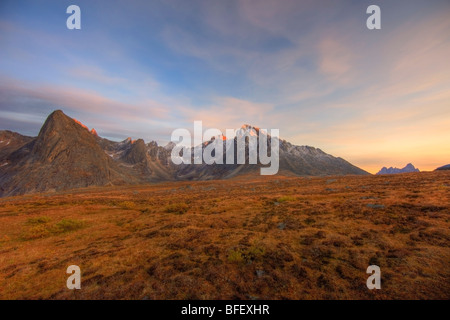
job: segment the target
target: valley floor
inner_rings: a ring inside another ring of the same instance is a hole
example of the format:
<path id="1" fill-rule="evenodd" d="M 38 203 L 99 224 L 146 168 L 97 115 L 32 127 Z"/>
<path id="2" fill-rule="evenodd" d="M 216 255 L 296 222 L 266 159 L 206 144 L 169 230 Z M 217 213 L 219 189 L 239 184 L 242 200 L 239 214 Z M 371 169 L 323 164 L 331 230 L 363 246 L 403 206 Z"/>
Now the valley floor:
<path id="1" fill-rule="evenodd" d="M 302 178 L 292 177 L 248 177 L 235 180 L 167 183 L 143 186 L 92 188 L 67 192 L 6 198 L 0 199 L 0 299 L 450 299 L 450 171 L 393 175 Z M 81 290 L 69 290 L 66 286 L 68 265 L 78 265 L 81 269 Z M 366 286 L 368 265 L 378 265 L 381 269 L 381 290 L 369 290 Z"/>

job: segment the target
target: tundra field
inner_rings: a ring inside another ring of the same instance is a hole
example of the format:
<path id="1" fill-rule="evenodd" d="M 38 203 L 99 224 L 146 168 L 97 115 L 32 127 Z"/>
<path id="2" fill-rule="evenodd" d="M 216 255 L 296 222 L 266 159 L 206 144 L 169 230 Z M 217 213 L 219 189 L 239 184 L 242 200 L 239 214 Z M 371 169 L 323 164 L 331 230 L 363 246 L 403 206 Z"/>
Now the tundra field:
<path id="1" fill-rule="evenodd" d="M 44 194 L 12 197 L 0 199 L 0 299 L 450 299 L 450 171 L 376 176 L 292 177 L 245 177 L 223 181 L 175 182 L 138 186 L 91 188 Z M 81 269 L 81 290 L 69 290 L 66 286 L 68 265 L 78 265 Z M 368 290 L 366 268 L 374 264 L 381 268 L 381 290 Z"/>

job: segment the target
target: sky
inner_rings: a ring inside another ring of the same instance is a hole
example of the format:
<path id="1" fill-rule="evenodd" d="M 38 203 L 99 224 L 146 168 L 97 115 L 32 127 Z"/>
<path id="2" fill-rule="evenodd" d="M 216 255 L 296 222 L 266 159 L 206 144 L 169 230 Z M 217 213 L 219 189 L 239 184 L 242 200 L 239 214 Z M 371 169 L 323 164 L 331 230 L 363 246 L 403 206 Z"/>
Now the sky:
<path id="1" fill-rule="evenodd" d="M 313 146 L 373 173 L 385 166 L 402 167 L 411 162 L 421 170 L 431 170 L 450 162 L 450 0 L 343 1 L 337 0 L 192 0 L 100 1 L 70 0 L 45 1 L 0 0 L 0 128 L 36 136 L 49 113 L 57 109 L 95 129 L 100 136 L 119 141 L 129 137 L 167 144 L 174 129 L 183 128 L 193 131 L 193 121 L 202 120 L 204 128 L 232 129 L 248 124 L 268 129 L 280 129 L 280 137 L 294 144 Z M 73 3 L 81 8 L 81 30 L 68 30 L 66 8 Z M 368 30 L 366 8 L 373 3 L 381 8 L 381 30 Z"/>

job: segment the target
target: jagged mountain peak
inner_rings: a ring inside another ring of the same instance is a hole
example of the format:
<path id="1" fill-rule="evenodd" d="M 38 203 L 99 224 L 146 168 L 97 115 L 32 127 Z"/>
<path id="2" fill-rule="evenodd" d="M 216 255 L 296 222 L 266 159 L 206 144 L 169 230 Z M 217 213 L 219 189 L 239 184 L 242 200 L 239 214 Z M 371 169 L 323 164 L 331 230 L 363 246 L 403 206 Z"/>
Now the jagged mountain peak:
<path id="1" fill-rule="evenodd" d="M 137 180 L 126 172 L 121 170 L 106 154 L 97 141 L 96 137 L 81 124 L 64 114 L 60 109 L 49 115 L 39 133 L 37 137 L 7 155 L 8 164 L 0 174 L 0 195 L 8 195 L 85 187 L 95 185 L 100 186 L 115 183 L 128 183 Z"/>
<path id="2" fill-rule="evenodd" d="M 417 168 L 415 168 L 413 164 L 409 163 L 404 167 L 402 168 L 391 167 L 387 168 L 388 167 L 383 167 L 377 174 L 377 175 L 386 174 L 393 174 L 406 173 L 415 172 L 419 172 L 421 171 Z"/>
<path id="3" fill-rule="evenodd" d="M 131 137 L 127 137 L 126 139 L 120 142 L 120 143 L 125 144 L 134 144 L 137 140 L 133 140 Z M 143 139 L 138 139 L 138 140 L 142 140 Z"/>
<path id="4" fill-rule="evenodd" d="M 249 124 L 243 124 L 240 128 L 240 129 L 249 130 L 253 129 L 253 126 Z"/>
<path id="5" fill-rule="evenodd" d="M 126 151 L 122 157 L 122 160 L 128 163 L 134 164 L 139 163 L 145 162 L 146 160 L 146 153 L 147 151 L 145 143 L 143 139 L 139 139 L 131 142 L 131 147 L 127 150 Z"/>
<path id="6" fill-rule="evenodd" d="M 253 126 L 249 124 L 244 124 L 236 131 L 239 132 L 256 132 L 256 134 L 259 134 L 260 130 L 260 128 L 255 126 Z"/>
<path id="7" fill-rule="evenodd" d="M 171 141 L 165 145 L 164 148 L 164 149 L 168 150 L 172 150 L 176 145 L 173 141 Z"/>
<path id="8" fill-rule="evenodd" d="M 241 127 L 241 129 L 245 129 L 248 130 L 253 129 L 258 130 L 261 128 L 248 124 L 243 124 Z"/>
<path id="9" fill-rule="evenodd" d="M 48 116 L 41 129 L 41 132 L 46 130 L 49 127 L 56 127 L 54 126 L 62 127 L 68 125 L 72 123 L 75 123 L 81 126 L 79 121 L 73 119 L 68 116 L 61 110 L 56 110 L 53 112 Z"/>
<path id="10" fill-rule="evenodd" d="M 66 115 L 60 110 L 56 110 L 49 115 L 41 129 L 32 149 L 32 154 L 38 157 L 42 160 L 46 160 L 50 161 L 57 156 L 62 156 L 61 150 L 66 150 L 74 148 L 78 145 L 85 145 L 94 148 L 97 146 L 94 136 L 88 131 L 87 127 L 82 124 L 78 121 Z"/>

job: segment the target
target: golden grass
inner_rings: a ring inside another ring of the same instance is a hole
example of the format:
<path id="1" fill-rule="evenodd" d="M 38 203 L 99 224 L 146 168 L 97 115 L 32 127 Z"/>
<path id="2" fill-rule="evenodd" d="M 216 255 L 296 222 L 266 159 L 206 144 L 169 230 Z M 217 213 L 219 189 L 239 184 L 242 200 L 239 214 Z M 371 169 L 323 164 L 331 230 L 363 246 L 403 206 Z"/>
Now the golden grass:
<path id="1" fill-rule="evenodd" d="M 440 172 L 364 177 L 354 176 L 329 178 L 259 177 L 220 181 L 166 183 L 144 186 L 89 188 L 60 193 L 25 196 L 0 199 L 0 299 L 261 299 L 450 299 L 450 237 L 449 233 L 450 191 L 448 184 L 450 172 Z M 382 290 L 368 290 L 365 284 L 368 276 L 365 272 L 369 264 L 379 264 L 382 275 Z M 82 289 L 74 291 L 66 289 L 67 267 L 72 264 L 80 266 L 82 273 Z"/>

